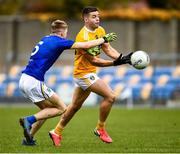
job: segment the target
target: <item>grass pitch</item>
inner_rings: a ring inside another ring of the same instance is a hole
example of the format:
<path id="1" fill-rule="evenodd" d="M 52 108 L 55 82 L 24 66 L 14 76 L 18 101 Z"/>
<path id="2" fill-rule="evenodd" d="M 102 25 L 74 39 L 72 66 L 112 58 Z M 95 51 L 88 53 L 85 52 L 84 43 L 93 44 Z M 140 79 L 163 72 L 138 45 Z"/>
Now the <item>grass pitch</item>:
<path id="1" fill-rule="evenodd" d="M 160 153 L 164 152 L 169 153 L 171 152 L 176 153 L 180 153 L 180 109 L 135 109 L 129 110 L 116 107 L 113 108 L 111 113 L 107 122 L 107 129 L 113 140 L 113 144 L 106 144 L 101 141 L 93 134 L 93 130 L 96 124 L 98 116 L 98 107 L 90 108 L 82 108 L 75 116 L 71 121 L 64 131 L 63 136 L 62 144 L 60 148 L 54 147 L 48 135 L 48 131 L 55 127 L 59 119 L 57 118 L 49 119 L 40 130 L 36 135 L 37 143 L 39 145 L 31 147 L 23 146 L 22 147 L 21 143 L 23 136 L 22 129 L 19 125 L 18 121 L 19 117 L 27 115 L 32 114 L 38 111 L 36 108 L 0 107 L 0 153 L 67 153 L 65 152 L 72 153 L 120 153 L 124 152 L 129 153 L 133 152 L 140 153 L 147 153 L 145 152 L 153 153 L 155 152 Z"/>

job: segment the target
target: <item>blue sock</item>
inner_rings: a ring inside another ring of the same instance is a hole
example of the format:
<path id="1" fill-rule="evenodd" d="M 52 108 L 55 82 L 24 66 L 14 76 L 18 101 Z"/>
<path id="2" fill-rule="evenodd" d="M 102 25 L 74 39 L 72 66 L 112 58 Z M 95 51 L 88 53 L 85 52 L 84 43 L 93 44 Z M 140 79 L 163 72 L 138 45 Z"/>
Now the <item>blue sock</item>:
<path id="1" fill-rule="evenodd" d="M 26 117 L 26 118 L 31 125 L 37 121 L 34 115 L 30 116 Z"/>

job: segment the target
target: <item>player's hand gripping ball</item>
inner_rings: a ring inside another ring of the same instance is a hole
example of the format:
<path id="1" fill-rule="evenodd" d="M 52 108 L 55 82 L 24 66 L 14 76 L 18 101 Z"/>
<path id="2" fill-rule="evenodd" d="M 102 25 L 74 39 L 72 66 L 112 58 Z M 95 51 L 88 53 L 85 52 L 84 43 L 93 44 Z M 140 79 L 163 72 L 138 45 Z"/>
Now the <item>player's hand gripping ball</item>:
<path id="1" fill-rule="evenodd" d="M 137 69 L 143 69 L 147 67 L 149 65 L 150 61 L 149 55 L 144 51 L 137 51 L 133 53 L 131 57 L 131 62 L 133 67 Z"/>

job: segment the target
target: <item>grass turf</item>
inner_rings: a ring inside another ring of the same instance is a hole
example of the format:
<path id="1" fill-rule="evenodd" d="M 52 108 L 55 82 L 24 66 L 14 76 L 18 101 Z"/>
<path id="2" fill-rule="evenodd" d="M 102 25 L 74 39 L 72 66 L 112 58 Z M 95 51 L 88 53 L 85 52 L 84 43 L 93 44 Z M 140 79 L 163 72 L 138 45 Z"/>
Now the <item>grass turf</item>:
<path id="1" fill-rule="evenodd" d="M 180 110 L 176 109 L 135 109 L 129 110 L 116 107 L 113 108 L 107 122 L 107 129 L 113 140 L 113 144 L 106 144 L 101 141 L 93 134 L 93 130 L 96 124 L 98 116 L 98 107 L 88 108 L 82 108 L 75 116 L 71 121 L 64 131 L 63 135 L 62 146 L 59 148 L 54 147 L 48 135 L 48 131 L 55 127 L 57 123 L 59 118 L 54 118 L 48 120 L 37 134 L 36 137 L 38 145 L 32 147 L 22 146 L 21 143 L 23 136 L 22 130 L 18 122 L 19 117 L 34 113 L 38 111 L 36 108 L 21 108 L 15 107 L 11 108 L 5 107 L 0 107 L 0 153 L 64 153 L 68 152 L 75 153 L 120 153 L 124 152 L 129 153 L 133 152 L 140 153 L 152 153 L 156 152 L 159 153 L 163 152 L 170 153 L 170 152 L 179 153 L 180 151 Z"/>

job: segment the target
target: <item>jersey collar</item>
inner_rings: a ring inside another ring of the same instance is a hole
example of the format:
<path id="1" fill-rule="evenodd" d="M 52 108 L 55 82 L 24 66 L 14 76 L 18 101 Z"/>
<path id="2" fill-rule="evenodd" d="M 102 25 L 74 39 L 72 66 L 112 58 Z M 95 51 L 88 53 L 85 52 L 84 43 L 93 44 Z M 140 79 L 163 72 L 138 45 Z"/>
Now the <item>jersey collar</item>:
<path id="1" fill-rule="evenodd" d="M 85 30 L 89 32 L 94 33 L 96 32 L 96 29 L 93 31 L 89 29 L 85 26 L 84 25 Z"/>

